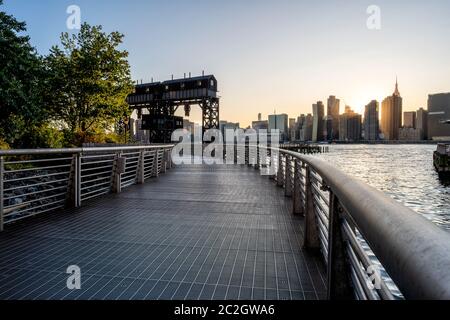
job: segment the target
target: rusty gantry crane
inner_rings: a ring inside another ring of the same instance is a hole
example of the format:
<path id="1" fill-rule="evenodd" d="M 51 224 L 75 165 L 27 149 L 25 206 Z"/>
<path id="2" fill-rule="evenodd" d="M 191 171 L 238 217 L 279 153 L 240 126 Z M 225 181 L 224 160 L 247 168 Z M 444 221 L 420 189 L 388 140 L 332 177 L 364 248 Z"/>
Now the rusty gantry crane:
<path id="1" fill-rule="evenodd" d="M 149 130 L 150 143 L 165 143 L 170 142 L 172 131 L 183 127 L 183 117 L 175 117 L 175 113 L 180 106 L 184 107 L 185 114 L 188 118 L 192 105 L 198 105 L 202 110 L 202 120 L 203 130 L 219 128 L 219 98 L 217 94 L 217 79 L 212 75 L 203 75 L 201 76 L 184 78 L 136 85 L 134 93 L 128 96 L 127 101 L 132 109 L 137 110 L 138 119 L 142 119 L 141 130 Z M 148 114 L 142 114 L 144 109 L 148 109 Z"/>

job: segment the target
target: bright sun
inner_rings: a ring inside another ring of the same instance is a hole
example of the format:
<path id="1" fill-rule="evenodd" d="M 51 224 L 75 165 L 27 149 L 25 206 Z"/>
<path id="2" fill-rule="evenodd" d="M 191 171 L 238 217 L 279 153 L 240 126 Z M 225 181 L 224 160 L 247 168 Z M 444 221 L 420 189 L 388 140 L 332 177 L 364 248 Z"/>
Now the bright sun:
<path id="1" fill-rule="evenodd" d="M 388 95 L 387 93 L 383 93 L 381 90 L 373 88 L 374 89 L 370 89 L 362 90 L 358 92 L 349 99 L 343 99 L 343 102 L 341 102 L 341 108 L 343 112 L 346 105 L 350 106 L 355 112 L 362 114 L 364 113 L 365 106 L 374 99 L 378 101 L 380 105 L 384 97 Z"/>

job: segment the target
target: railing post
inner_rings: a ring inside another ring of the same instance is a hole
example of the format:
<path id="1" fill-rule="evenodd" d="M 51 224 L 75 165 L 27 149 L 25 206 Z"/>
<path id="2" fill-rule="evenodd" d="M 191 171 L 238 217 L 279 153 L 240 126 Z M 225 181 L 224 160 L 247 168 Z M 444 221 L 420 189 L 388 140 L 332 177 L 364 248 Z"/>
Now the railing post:
<path id="1" fill-rule="evenodd" d="M 279 154 L 278 160 L 277 175 L 277 186 L 281 187 L 284 185 L 283 170 L 283 155 L 280 151 Z"/>
<path id="2" fill-rule="evenodd" d="M 76 169 L 75 173 L 76 183 L 75 189 L 76 195 L 76 200 L 75 205 L 76 207 L 80 207 L 82 202 L 81 195 L 81 190 L 82 164 L 82 154 L 77 152 L 76 157 Z"/>
<path id="3" fill-rule="evenodd" d="M 268 154 L 269 159 L 269 163 L 268 164 L 266 160 L 266 166 L 268 169 L 269 176 L 268 174 L 269 179 L 274 180 L 275 180 L 277 172 L 272 172 L 275 171 L 275 162 L 279 160 L 275 159 L 273 152 L 271 149 L 266 149 Z M 273 168 L 274 170 L 272 171 L 271 169 Z"/>
<path id="4" fill-rule="evenodd" d="M 258 143 L 256 146 L 256 162 L 254 166 L 255 170 L 260 169 L 260 148 Z"/>
<path id="5" fill-rule="evenodd" d="M 284 181 L 285 185 L 285 196 L 288 197 L 292 197 L 292 188 L 293 190 L 292 181 L 292 161 L 291 157 L 287 155 L 285 158 L 285 177 Z"/>
<path id="6" fill-rule="evenodd" d="M 158 165 L 159 157 L 159 152 L 156 148 L 154 151 L 154 152 L 153 171 L 154 169 L 153 175 L 154 177 L 158 177 L 159 175 Z"/>
<path id="7" fill-rule="evenodd" d="M 303 202 L 301 198 L 302 197 L 301 190 L 301 177 L 302 163 L 297 159 L 296 158 L 293 164 L 294 177 L 293 196 L 293 200 L 292 213 L 296 215 L 297 214 L 303 214 L 304 212 L 304 206 Z"/>
<path id="8" fill-rule="evenodd" d="M 171 169 L 172 167 L 172 159 L 171 155 L 172 149 L 168 149 L 167 152 L 167 159 L 168 169 Z"/>
<path id="9" fill-rule="evenodd" d="M 166 173 L 167 167 L 167 153 L 165 149 L 162 149 L 162 154 L 161 167 L 161 171 L 162 173 Z"/>
<path id="10" fill-rule="evenodd" d="M 4 230 L 4 157 L 0 157 L 0 232 Z"/>
<path id="11" fill-rule="evenodd" d="M 145 154 L 145 150 L 141 150 L 140 153 L 138 165 L 137 180 L 138 184 L 143 184 L 145 180 L 145 174 L 144 169 L 145 171 L 144 164 Z"/>
<path id="12" fill-rule="evenodd" d="M 123 172 L 123 169 L 125 165 L 125 158 L 122 157 L 122 153 L 120 152 L 116 154 L 116 158 L 114 162 L 113 173 L 113 193 L 121 193 L 121 176 Z"/>
<path id="13" fill-rule="evenodd" d="M 327 295 L 329 300 L 350 300 L 354 299 L 353 291 L 351 285 L 350 267 L 347 258 L 344 237 L 342 233 L 341 222 L 342 217 L 341 216 L 343 210 L 340 206 L 338 198 L 330 190 L 329 226 L 328 245 L 327 286 Z"/>
<path id="14" fill-rule="evenodd" d="M 70 176 L 68 190 L 68 196 L 67 198 L 69 207 L 73 207 L 77 208 L 81 206 L 81 153 L 77 153 L 72 155 L 72 160 Z"/>
<path id="15" fill-rule="evenodd" d="M 320 251 L 320 241 L 318 231 L 317 221 L 316 220 L 317 218 L 315 214 L 314 205 L 313 189 L 311 185 L 311 180 L 310 176 L 311 174 L 309 164 L 306 168 L 306 179 L 305 183 L 306 203 L 305 207 L 306 211 L 305 213 L 304 247 L 309 250 L 314 251 Z"/>

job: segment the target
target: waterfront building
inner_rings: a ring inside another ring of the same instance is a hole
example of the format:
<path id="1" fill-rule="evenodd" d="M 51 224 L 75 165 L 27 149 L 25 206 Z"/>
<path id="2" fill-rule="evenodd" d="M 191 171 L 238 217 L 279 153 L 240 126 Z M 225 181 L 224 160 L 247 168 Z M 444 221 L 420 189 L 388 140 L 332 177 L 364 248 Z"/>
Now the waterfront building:
<path id="1" fill-rule="evenodd" d="M 395 90 L 393 94 L 385 98 L 382 103 L 381 114 L 381 130 L 386 140 L 399 140 L 399 130 L 402 125 L 402 98 L 398 89 L 398 83 L 396 80 Z"/>
<path id="2" fill-rule="evenodd" d="M 345 106 L 345 111 L 339 118 L 339 141 L 357 141 L 361 139 L 361 131 L 362 115 L 355 113 L 349 106 Z"/>
<path id="3" fill-rule="evenodd" d="M 312 137 L 312 141 L 315 142 L 319 141 L 323 141 L 324 135 L 323 136 L 324 128 L 323 124 L 324 116 L 324 106 L 322 102 L 323 101 L 318 101 L 317 103 L 312 105 L 313 113 L 313 122 Z"/>
<path id="4" fill-rule="evenodd" d="M 297 140 L 301 140 L 301 131 L 304 125 L 306 120 L 306 116 L 303 114 L 301 114 L 298 118 L 297 116 L 296 127 L 296 138 Z"/>
<path id="5" fill-rule="evenodd" d="M 405 127 L 400 128 L 399 133 L 399 140 L 404 141 L 418 141 L 422 140 L 421 135 L 421 130 L 416 128 L 403 126 Z"/>
<path id="6" fill-rule="evenodd" d="M 333 130 L 333 124 L 338 122 L 339 121 L 335 121 L 332 116 L 328 115 L 326 116 L 325 117 L 323 123 L 324 133 L 323 131 L 324 139 L 328 141 L 332 141 L 334 136 L 333 133 L 333 132 L 337 132 Z"/>
<path id="7" fill-rule="evenodd" d="M 288 115 L 286 114 L 275 114 L 273 115 L 269 115 L 268 120 L 268 128 L 269 132 L 272 130 L 279 130 L 280 140 L 285 142 L 288 138 Z"/>
<path id="8" fill-rule="evenodd" d="M 300 128 L 300 141 L 310 141 L 312 140 L 313 124 L 313 116 L 311 114 L 303 115 L 304 119 Z"/>
<path id="9" fill-rule="evenodd" d="M 379 140 L 379 104 L 377 100 L 372 100 L 369 104 L 365 106 L 364 121 L 364 136 L 365 140 Z"/>
<path id="10" fill-rule="evenodd" d="M 427 140 L 428 138 L 428 112 L 422 108 L 419 108 L 419 110 L 417 110 L 416 117 L 416 128 L 420 130 L 420 140 Z"/>
<path id="11" fill-rule="evenodd" d="M 450 140 L 450 126 L 444 122 L 450 121 L 450 93 L 440 93 L 438 94 L 430 94 L 428 97 L 428 122 L 427 126 L 428 134 L 427 132 L 428 139 L 437 140 Z"/>
<path id="12" fill-rule="evenodd" d="M 407 111 L 409 112 L 404 112 L 404 114 L 403 127 L 408 128 L 416 128 L 416 112 L 412 111 Z"/>
<path id="13" fill-rule="evenodd" d="M 296 136 L 296 119 L 294 118 L 289 118 L 289 141 L 295 141 L 297 137 Z"/>
<path id="14" fill-rule="evenodd" d="M 330 95 L 327 101 L 327 120 L 328 122 L 326 126 L 327 132 L 327 139 L 330 140 L 337 140 L 339 137 L 339 122 L 340 104 L 340 100 L 335 97 L 336 96 Z"/>
<path id="15" fill-rule="evenodd" d="M 262 120 L 260 121 L 254 121 L 253 120 L 251 128 L 257 131 L 258 131 L 262 129 L 268 130 L 268 121 L 266 120 Z"/>
<path id="16" fill-rule="evenodd" d="M 262 120 L 262 116 L 261 113 L 258 113 L 258 120 L 256 121 L 252 121 L 252 129 L 256 130 L 257 132 L 260 130 L 267 130 L 268 128 L 268 121 L 266 120 Z"/>

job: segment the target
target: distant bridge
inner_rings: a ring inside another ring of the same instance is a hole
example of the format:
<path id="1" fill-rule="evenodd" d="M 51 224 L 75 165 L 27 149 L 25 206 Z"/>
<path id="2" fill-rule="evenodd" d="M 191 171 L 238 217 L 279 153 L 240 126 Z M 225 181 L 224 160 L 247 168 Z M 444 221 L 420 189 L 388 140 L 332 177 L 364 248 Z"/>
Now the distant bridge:
<path id="1" fill-rule="evenodd" d="M 450 299 L 450 235 L 416 213 L 369 186 L 352 178 L 319 159 L 287 150 L 258 147 L 256 154 L 250 150 L 245 151 L 245 165 L 184 165 L 173 168 L 171 158 L 172 145 L 150 146 L 62 149 L 11 150 L 0 152 L 0 226 L 5 229 L 0 235 L 0 299 L 377 299 Z M 82 285 L 81 290 L 68 290 L 66 269 L 70 264 L 81 267 Z M 270 177 L 260 175 L 270 164 L 276 168 Z"/>

